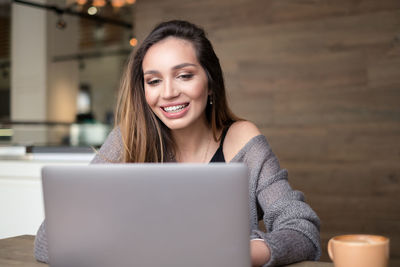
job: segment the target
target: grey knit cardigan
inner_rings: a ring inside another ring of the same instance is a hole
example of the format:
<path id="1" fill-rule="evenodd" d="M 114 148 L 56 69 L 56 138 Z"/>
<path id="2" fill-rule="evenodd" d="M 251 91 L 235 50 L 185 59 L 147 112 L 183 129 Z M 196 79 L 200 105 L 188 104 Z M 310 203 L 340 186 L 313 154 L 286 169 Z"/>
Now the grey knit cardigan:
<path id="1" fill-rule="evenodd" d="M 320 246 L 319 227 L 320 222 L 318 216 L 304 201 L 304 197 L 302 193 L 291 188 L 288 182 L 288 174 L 285 169 L 281 169 L 278 161 L 271 149 L 266 139 L 262 134 L 252 138 L 234 157 L 230 162 L 243 162 L 248 166 L 249 170 L 250 221 L 251 229 L 250 239 L 262 238 L 269 246 L 271 253 L 271 258 L 263 267 L 285 265 L 299 261 L 319 259 L 321 250 Z M 117 128 L 112 131 L 91 163 L 99 163 L 120 162 L 122 157 L 122 141 L 120 132 Z M 48 262 L 48 248 L 44 221 L 36 234 L 34 253 L 37 261 Z M 263 212 L 263 219 L 267 232 L 263 232 L 258 229 L 257 201 Z"/>

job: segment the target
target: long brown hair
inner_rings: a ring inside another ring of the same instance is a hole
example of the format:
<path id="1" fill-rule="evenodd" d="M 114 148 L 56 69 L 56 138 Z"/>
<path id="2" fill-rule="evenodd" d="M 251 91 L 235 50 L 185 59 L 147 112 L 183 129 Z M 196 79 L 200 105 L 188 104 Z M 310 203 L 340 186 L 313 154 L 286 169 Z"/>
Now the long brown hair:
<path id="1" fill-rule="evenodd" d="M 153 112 L 145 100 L 143 71 L 142 66 L 143 59 L 149 48 L 156 43 L 168 37 L 173 37 L 183 39 L 191 42 L 195 48 L 197 59 L 205 71 L 208 81 L 208 87 L 211 91 L 210 98 L 214 104 L 207 104 L 205 112 L 207 120 L 212 129 L 214 138 L 217 142 L 219 140 L 218 133 L 238 119 L 230 110 L 227 103 L 223 75 L 219 61 L 210 42 L 207 38 L 203 29 L 191 23 L 185 21 L 173 20 L 174 21 L 163 22 L 156 26 L 139 47 L 135 53 L 131 53 L 121 82 L 116 111 L 116 127 L 120 128 L 123 144 L 123 162 L 167 162 L 174 159 L 176 147 L 169 128 L 165 126 Z"/>

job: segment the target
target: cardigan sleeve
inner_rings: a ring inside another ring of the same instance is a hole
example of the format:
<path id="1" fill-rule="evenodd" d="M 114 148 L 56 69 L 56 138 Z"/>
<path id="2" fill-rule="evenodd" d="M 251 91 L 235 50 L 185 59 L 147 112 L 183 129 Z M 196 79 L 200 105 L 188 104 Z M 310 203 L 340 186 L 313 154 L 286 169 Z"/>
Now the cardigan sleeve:
<path id="1" fill-rule="evenodd" d="M 47 263 L 49 262 L 48 251 L 48 246 L 46 233 L 45 228 L 45 219 L 40 226 L 37 232 L 34 243 L 34 255 L 37 261 Z"/>
<path id="2" fill-rule="evenodd" d="M 236 155 L 232 161 L 243 162 L 249 167 L 249 187 L 250 207 L 252 226 L 251 239 L 260 238 L 264 240 L 269 247 L 271 252 L 271 258 L 264 266 L 271 266 L 284 265 L 299 261 L 319 259 L 321 253 L 319 231 L 320 222 L 318 217 L 314 211 L 305 203 L 303 193 L 293 190 L 288 182 L 288 173 L 286 169 L 281 169 L 278 160 L 272 151 L 266 139 L 262 134 L 251 139 L 240 152 Z M 263 219 L 267 232 L 258 231 L 257 202 L 264 213 Z"/>
<path id="3" fill-rule="evenodd" d="M 90 164 L 111 163 L 119 162 L 122 158 L 122 141 L 120 132 L 119 128 L 114 128 L 108 136 L 104 143 L 101 147 L 99 151 L 97 151 L 95 156 Z M 38 230 L 35 238 L 34 245 L 34 252 L 35 258 L 39 261 L 47 263 L 49 262 L 48 253 L 48 244 L 47 240 L 46 231 L 45 221 L 43 221 Z"/>
<path id="4" fill-rule="evenodd" d="M 108 136 L 104 143 L 99 150 L 100 151 L 96 151 L 96 155 L 95 156 L 91 162 L 91 164 L 114 163 L 118 163 L 122 162 L 123 146 L 121 134 L 119 127 L 115 127 Z"/>

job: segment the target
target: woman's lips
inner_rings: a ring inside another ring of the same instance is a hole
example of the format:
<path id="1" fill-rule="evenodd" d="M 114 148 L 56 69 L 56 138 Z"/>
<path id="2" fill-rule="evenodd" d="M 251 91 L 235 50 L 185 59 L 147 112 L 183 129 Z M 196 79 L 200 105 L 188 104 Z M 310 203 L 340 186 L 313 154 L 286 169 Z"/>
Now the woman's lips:
<path id="1" fill-rule="evenodd" d="M 160 108 L 165 116 L 168 118 L 179 118 L 184 116 L 188 110 L 189 108 L 189 103 L 181 103 L 183 104 L 179 104 L 173 105 L 163 106 Z"/>

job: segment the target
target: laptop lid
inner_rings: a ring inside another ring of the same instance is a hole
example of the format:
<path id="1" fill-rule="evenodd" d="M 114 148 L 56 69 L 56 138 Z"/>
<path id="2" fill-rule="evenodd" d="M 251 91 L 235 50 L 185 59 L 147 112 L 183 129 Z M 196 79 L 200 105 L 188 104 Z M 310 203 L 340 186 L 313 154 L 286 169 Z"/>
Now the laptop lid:
<path id="1" fill-rule="evenodd" d="M 42 178 L 50 265 L 55 267 L 72 266 L 98 267 L 105 266 L 135 266 L 139 267 L 156 266 L 178 267 L 183 266 L 212 266 L 241 267 L 250 266 L 249 235 L 248 177 L 246 165 L 240 164 L 109 164 L 105 165 L 75 166 L 47 166 L 42 169 Z"/>

